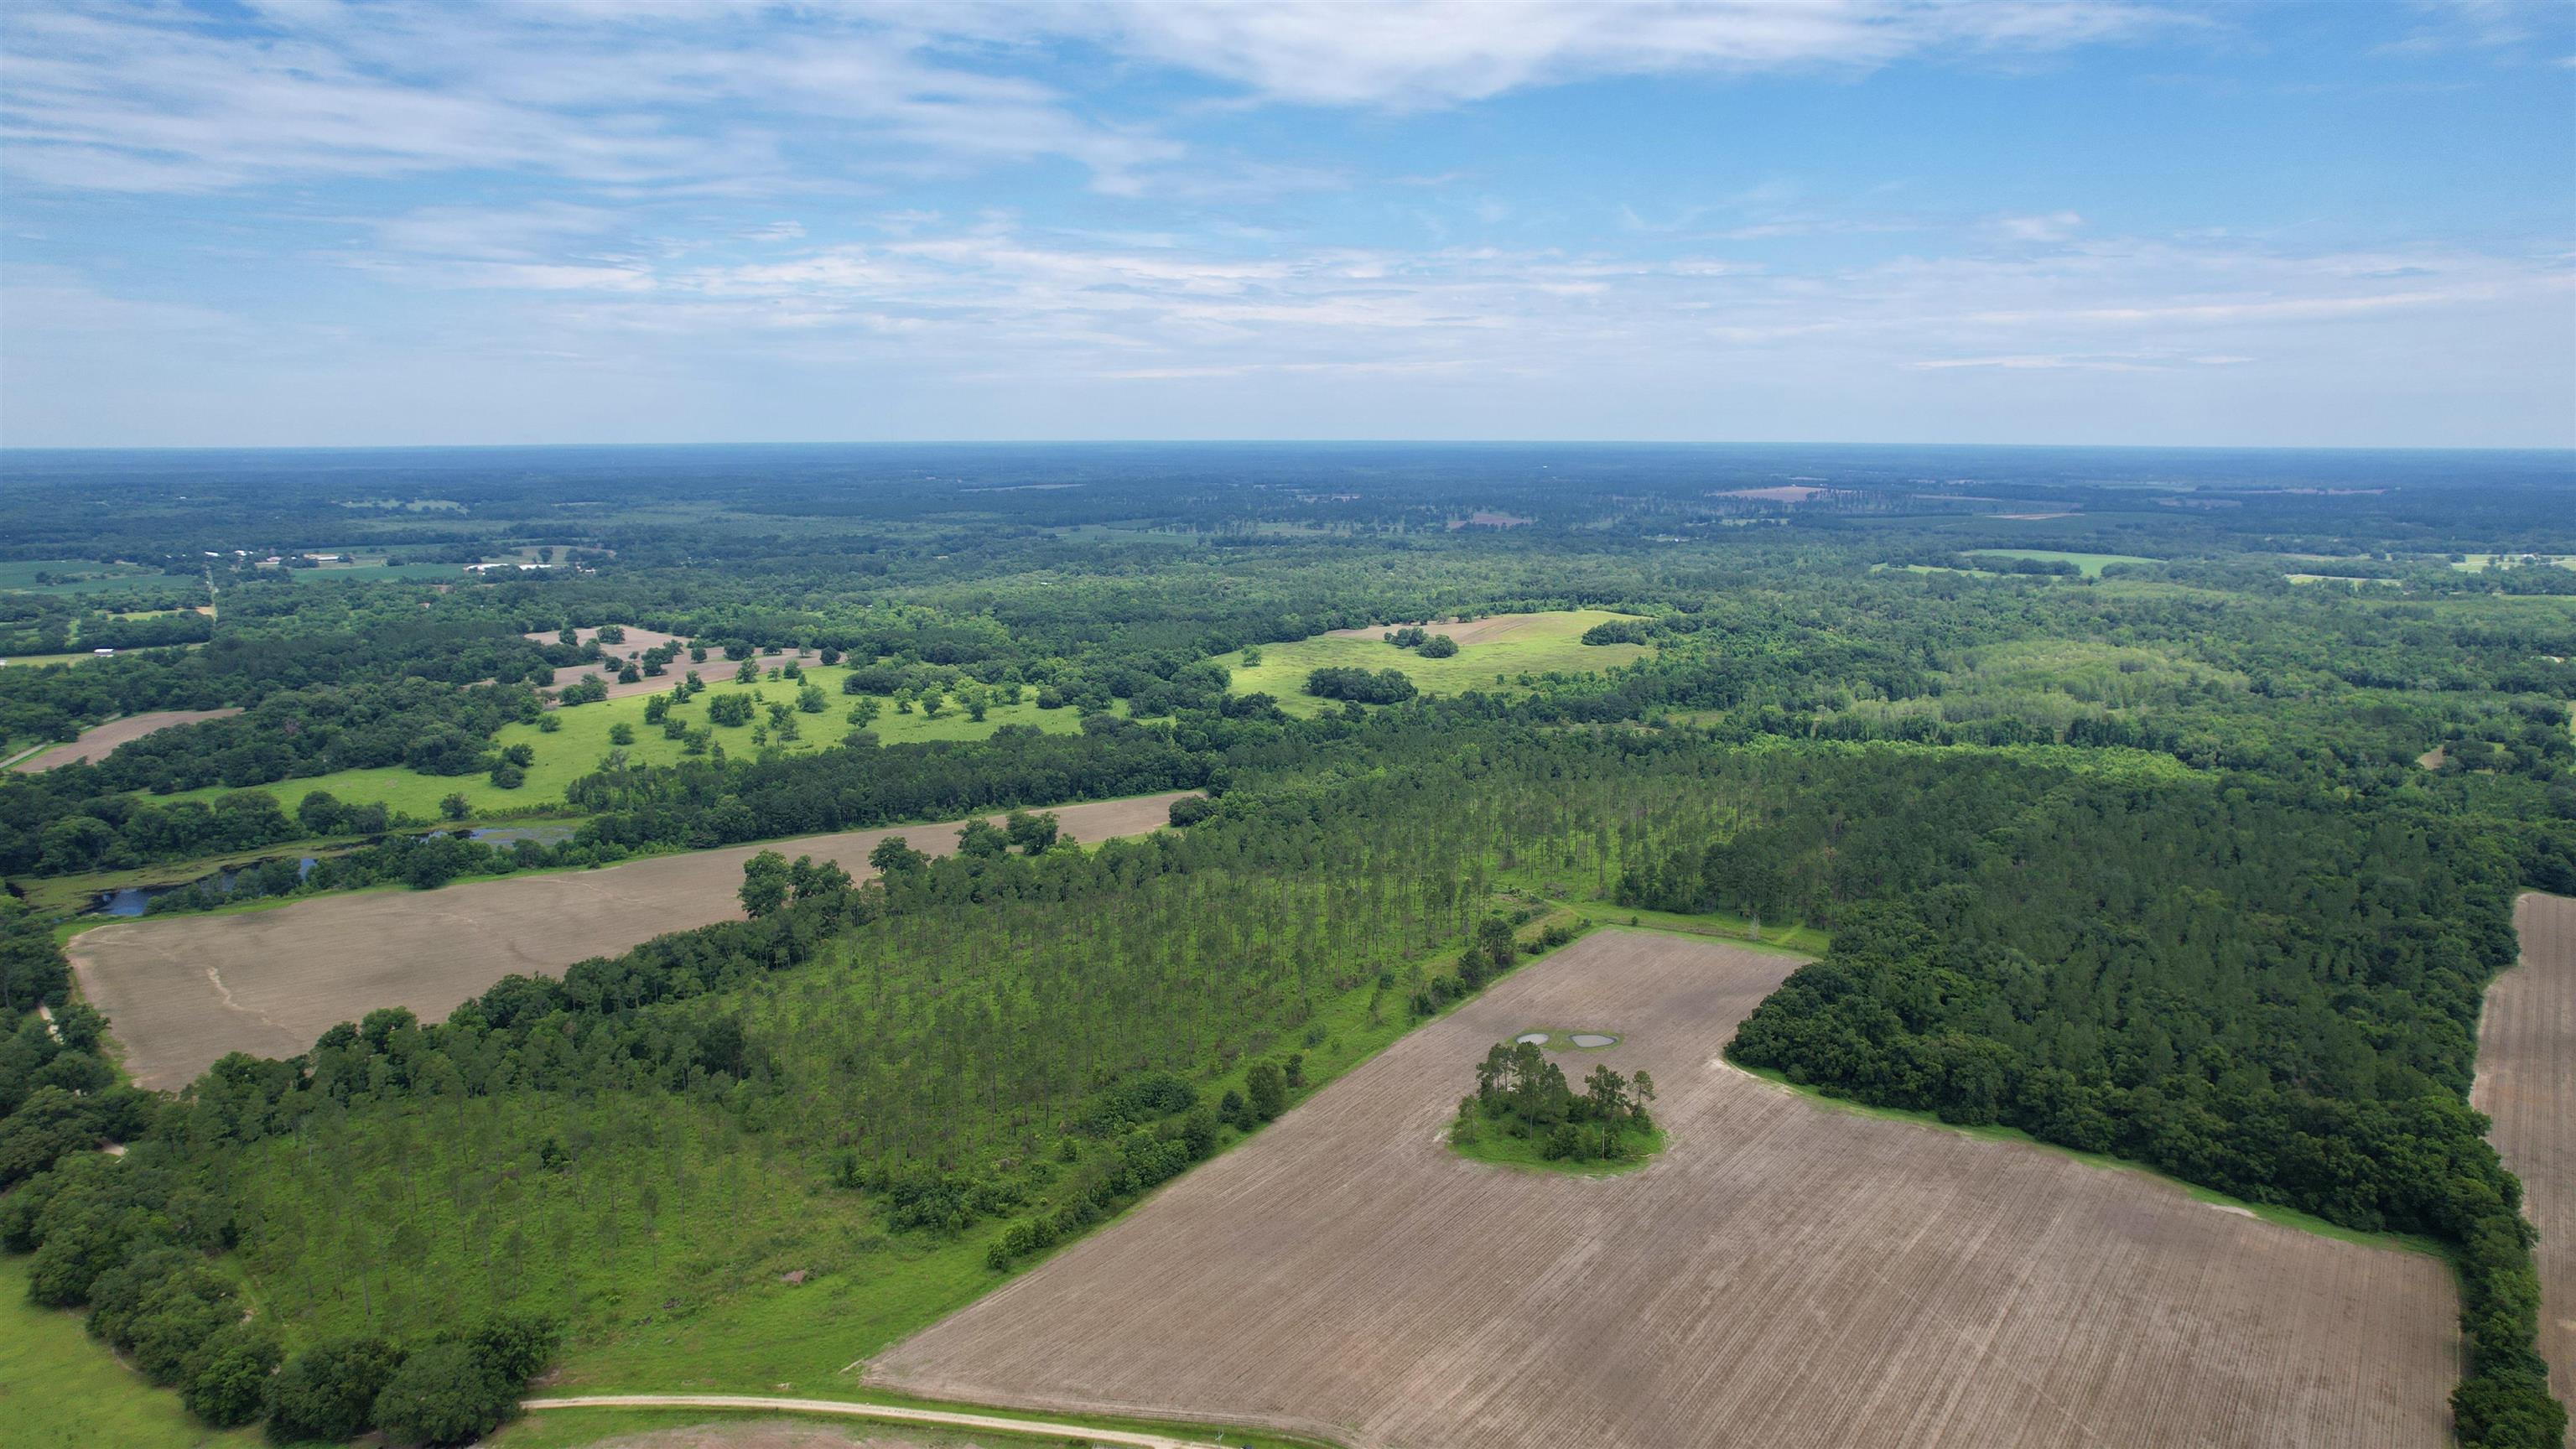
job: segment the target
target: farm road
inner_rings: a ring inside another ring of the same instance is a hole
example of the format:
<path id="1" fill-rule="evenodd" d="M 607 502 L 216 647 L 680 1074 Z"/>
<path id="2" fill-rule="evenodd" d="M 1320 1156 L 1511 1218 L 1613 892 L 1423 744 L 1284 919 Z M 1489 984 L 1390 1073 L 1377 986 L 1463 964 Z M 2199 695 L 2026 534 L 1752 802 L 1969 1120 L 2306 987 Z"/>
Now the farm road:
<path id="1" fill-rule="evenodd" d="M 404 1006 L 433 1021 L 509 974 L 551 974 L 588 957 L 616 954 L 656 935 L 738 918 L 741 866 L 761 849 L 836 860 L 860 880 L 874 875 L 866 858 L 877 842 L 894 835 L 937 855 L 954 850 L 964 821 L 889 827 L 640 859 L 609 867 L 470 882 L 425 892 L 381 891 L 321 896 L 269 910 L 116 923 L 75 936 L 67 946 L 83 996 L 110 1017 L 133 1081 L 146 1088 L 177 1089 L 231 1050 L 282 1058 L 307 1050 L 322 1031 L 380 1006 Z M 1084 843 L 1147 832 L 1165 824 L 1174 793 L 1058 807 L 1062 830 Z"/>
<path id="2" fill-rule="evenodd" d="M 615 1407 L 645 1409 L 693 1408 L 765 1410 L 851 1417 L 878 1421 L 1045 1436 L 1128 1449 L 1223 1449 L 1218 1441 L 1180 1438 L 1154 1433 L 1092 1427 L 1079 1424 L 832 1400 L 726 1395 L 597 1395 L 526 1400 L 521 1406 L 528 1411 L 591 1407 Z"/>

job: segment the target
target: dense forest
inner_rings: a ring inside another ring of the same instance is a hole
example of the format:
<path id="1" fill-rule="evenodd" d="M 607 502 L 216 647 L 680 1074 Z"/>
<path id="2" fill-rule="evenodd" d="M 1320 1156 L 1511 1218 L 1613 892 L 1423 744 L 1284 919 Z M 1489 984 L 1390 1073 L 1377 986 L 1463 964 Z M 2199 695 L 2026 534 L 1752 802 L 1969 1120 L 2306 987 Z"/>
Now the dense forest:
<path id="1" fill-rule="evenodd" d="M 891 1336 L 1131 1203 L 1586 921 L 1669 912 L 1749 929 L 1803 925 L 1832 945 L 1749 1017 L 1730 1050 L 1741 1063 L 1841 1096 L 2110 1153 L 2253 1202 L 2435 1241 L 2460 1267 L 2472 1355 L 2455 1407 L 2462 1442 L 2557 1444 L 2563 1419 L 2533 1350 L 2538 1299 L 2520 1185 L 2467 1105 L 2481 993 L 2513 957 L 2513 893 L 2576 889 L 2576 550 L 2566 479 L 2548 458 L 1583 449 L 613 450 L 16 464 L 0 513 L 0 632 L 44 653 L 120 652 L 0 668 L 0 736 L 11 757 L 148 710 L 240 710 L 147 734 L 88 764 L 0 776 L 0 1248 L 208 1422 L 457 1442 L 507 1414 L 546 1363 L 632 1363 L 687 1335 L 742 1333 L 749 1285 L 786 1263 L 833 1263 Z M 143 878 L 186 886 L 155 909 L 235 910 L 284 896 L 573 868 L 654 853 L 1188 789 L 1167 831 L 1104 844 L 1062 841 L 1031 815 L 942 860 L 891 849 L 856 883 L 845 872 L 757 857 L 742 918 L 507 981 L 437 1021 L 363 1013 L 285 1062 L 233 1055 L 178 1094 L 137 1091 L 120 1076 L 112 1022 L 79 1002 L 59 943 L 99 892 Z M 431 797 L 524 766 L 504 743 L 520 728 L 569 739 L 623 707 L 657 738 L 678 722 L 662 698 L 556 688 L 557 671 L 619 668 L 567 630 L 658 630 L 658 666 L 730 673 L 792 650 L 844 682 L 772 701 L 839 745 L 651 755 L 600 726 L 597 765 L 508 805 L 406 813 L 388 780 Z M 1624 1155 L 1651 1083 L 1553 1080 L 1504 1050 L 1462 1118 L 1575 1158 Z M 1422 622 L 1582 609 L 1616 612 L 1547 645 L 1451 643 Z M 1263 653 L 1346 643 L 1362 651 L 1245 688 Z M 1831 481 L 1800 502 L 1744 494 L 1810 477 Z M 474 841 L 470 826 L 542 822 L 512 841 Z"/>

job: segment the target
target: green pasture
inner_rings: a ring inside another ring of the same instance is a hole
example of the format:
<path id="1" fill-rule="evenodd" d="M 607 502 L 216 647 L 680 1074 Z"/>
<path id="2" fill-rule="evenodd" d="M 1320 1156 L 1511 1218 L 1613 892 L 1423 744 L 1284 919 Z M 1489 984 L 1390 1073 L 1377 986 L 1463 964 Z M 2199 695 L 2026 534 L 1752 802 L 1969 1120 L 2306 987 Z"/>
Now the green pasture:
<path id="1" fill-rule="evenodd" d="M 137 586 L 149 581 L 165 580 L 177 586 L 197 582 L 188 578 L 165 576 L 159 570 L 137 566 L 105 565 L 93 559 L 72 560 L 28 560 L 0 561 L 0 590 L 59 594 L 89 592 Z M 34 578 L 39 572 L 55 575 L 59 581 L 40 585 Z"/>
<path id="2" fill-rule="evenodd" d="M 523 785 L 506 790 L 491 784 L 487 773 L 430 777 L 399 766 L 347 770 L 261 785 L 290 810 L 310 791 L 323 790 L 348 803 L 378 803 L 425 821 L 440 818 L 439 802 L 450 793 L 462 793 L 478 815 L 523 813 L 560 803 L 570 782 L 595 771 L 613 748 L 610 731 L 621 722 L 634 730 L 634 743 L 623 747 L 632 762 L 668 765 L 687 759 L 682 741 L 666 739 L 661 726 L 644 723 L 649 694 L 552 709 L 546 716 L 560 723 L 551 734 L 532 724 L 506 724 L 494 737 L 495 750 L 526 743 L 536 754 Z M 983 739 L 1005 724 L 1029 725 L 1049 733 L 1072 733 L 1080 727 L 1074 709 L 1040 710 L 1031 690 L 1017 706 L 994 706 L 980 724 L 951 700 L 937 717 L 898 713 L 893 700 L 879 699 L 879 717 L 869 726 L 884 744 Z M 795 713 L 800 739 L 782 742 L 767 730 L 767 710 L 756 707 L 754 723 L 770 734 L 769 745 L 797 755 L 836 747 L 851 728 L 846 716 L 858 699 L 840 693 L 848 667 L 806 666 L 804 675 L 826 694 L 823 713 Z M 694 669 L 709 687 L 670 715 L 696 728 L 708 727 L 708 701 L 725 694 L 750 694 L 759 705 L 797 702 L 800 682 L 765 677 L 757 685 L 736 682 L 739 665 L 712 659 L 703 665 L 676 664 L 668 682 L 676 684 Z M 735 757 L 759 752 L 753 726 L 715 727 L 713 744 Z M 150 798 L 161 801 L 208 800 L 233 791 L 222 786 Z"/>
<path id="3" fill-rule="evenodd" d="M 1651 646 L 1624 644 L 1589 646 L 1580 643 L 1581 634 L 1598 623 L 1635 617 L 1602 610 L 1575 610 L 1508 616 L 1533 621 L 1502 639 L 1462 646 L 1455 656 L 1436 660 L 1385 643 L 1377 635 L 1395 626 L 1390 623 L 1364 639 L 1319 635 L 1295 642 L 1259 646 L 1261 664 L 1246 668 L 1241 652 L 1220 656 L 1214 661 L 1231 671 L 1233 693 L 1270 693 L 1292 714 L 1312 716 L 1335 704 L 1303 693 L 1306 676 L 1317 667 L 1398 668 L 1426 693 L 1453 694 L 1480 689 L 1490 692 L 1513 689 L 1521 675 L 1600 672 L 1651 654 Z"/>
<path id="4" fill-rule="evenodd" d="M 2112 564 L 2154 564 L 2162 561 L 2141 556 L 2037 549 L 2006 549 L 1986 548 L 1969 551 L 1971 556 L 2023 559 L 2047 562 L 2065 562 L 2075 564 L 2084 578 L 2098 578 L 2105 566 Z"/>
<path id="5" fill-rule="evenodd" d="M 120 1449 L 197 1449 L 201 1446 L 253 1446 L 262 1442 L 257 1429 L 222 1431 L 206 1428 L 185 1411 L 176 1391 L 156 1387 L 87 1335 L 80 1312 L 43 1308 L 27 1301 L 28 1256 L 0 1254 L 0 1441 L 20 1449 L 89 1449 L 93 1446 L 116 1446 Z"/>
<path id="6" fill-rule="evenodd" d="M 2565 570 L 2576 570 L 2576 554 L 2464 554 L 2452 567 L 2461 572 L 2481 572 L 2488 565 L 2499 567 L 2523 567 L 2527 565 L 2554 565 Z"/>

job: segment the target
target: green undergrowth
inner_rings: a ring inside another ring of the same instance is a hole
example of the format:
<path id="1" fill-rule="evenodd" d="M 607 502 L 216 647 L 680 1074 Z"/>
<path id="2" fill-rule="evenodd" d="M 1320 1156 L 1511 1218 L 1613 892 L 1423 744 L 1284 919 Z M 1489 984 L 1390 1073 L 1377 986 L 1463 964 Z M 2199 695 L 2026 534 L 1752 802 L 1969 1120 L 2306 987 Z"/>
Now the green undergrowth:
<path id="1" fill-rule="evenodd" d="M 2352 1229 L 2295 1209 L 2248 1201 L 2172 1177 L 2137 1161 L 2054 1144 L 2017 1128 L 2000 1125 L 1965 1125 L 1945 1121 L 1934 1113 L 1878 1106 L 1836 1096 L 1813 1086 L 1794 1082 L 1777 1070 L 1744 1066 L 1729 1059 L 1730 1066 L 1787 1090 L 1826 1109 L 1867 1117 L 1898 1121 L 1982 1140 L 2014 1143 L 2098 1168 L 2149 1177 L 2182 1193 L 2196 1202 L 2243 1213 L 2266 1222 L 2361 1246 L 2421 1253 L 2448 1259 L 2450 1253 L 2440 1242 L 2422 1235 Z"/>
<path id="2" fill-rule="evenodd" d="M 651 1306 L 673 1296 L 650 1284 L 671 1279 L 647 1265 L 629 1263 L 617 1288 L 628 1310 L 618 1329 L 574 1337 L 545 1393 L 741 1392 L 853 1397 L 863 1360 L 975 1300 L 1048 1255 L 1032 1253 L 1010 1272 L 989 1267 L 987 1253 L 1014 1221 L 1007 1216 L 981 1221 L 954 1236 L 881 1230 L 872 1203 L 827 1188 L 810 1169 L 781 1161 L 771 1170 L 768 1193 L 798 1204 L 774 1217 L 774 1239 L 747 1255 L 744 1229 L 716 1218 L 691 1230 L 733 1239 L 732 1261 L 668 1311 Z M 1315 1000 L 1315 1014 L 1289 1042 L 1303 1059 L 1304 1083 L 1290 1098 L 1300 1102 L 1392 1044 L 1420 1021 L 1405 1010 L 1402 992 L 1371 981 Z M 1256 1056 L 1248 1053 L 1229 1070 L 1191 1083 L 1205 1101 L 1244 1091 Z M 1251 1136 L 1228 1127 L 1214 1150 L 1222 1154 Z M 1150 1191 L 1089 1230 L 1095 1233 L 1152 1198 Z M 665 1251 L 675 1258 L 687 1250 L 664 1224 Z M 630 1203 L 625 1230 L 639 1235 L 648 1229 Z M 778 1279 L 799 1267 L 810 1276 L 793 1286 Z M 1538 930 L 1563 916 L 1546 916 L 1525 929 Z M 1425 969 L 1447 963 L 1445 954 L 1423 963 Z"/>
<path id="3" fill-rule="evenodd" d="M 1510 1135 L 1491 1122 L 1476 1122 L 1473 1135 L 1461 1135 L 1460 1128 L 1470 1121 L 1463 1115 L 1452 1123 L 1445 1137 L 1450 1151 L 1470 1160 L 1509 1168 L 1591 1178 L 1621 1175 L 1642 1168 L 1664 1152 L 1669 1137 L 1661 1126 L 1650 1126 L 1643 1133 L 1623 1133 L 1623 1156 L 1614 1159 L 1549 1157 L 1546 1144 L 1536 1138 Z"/>

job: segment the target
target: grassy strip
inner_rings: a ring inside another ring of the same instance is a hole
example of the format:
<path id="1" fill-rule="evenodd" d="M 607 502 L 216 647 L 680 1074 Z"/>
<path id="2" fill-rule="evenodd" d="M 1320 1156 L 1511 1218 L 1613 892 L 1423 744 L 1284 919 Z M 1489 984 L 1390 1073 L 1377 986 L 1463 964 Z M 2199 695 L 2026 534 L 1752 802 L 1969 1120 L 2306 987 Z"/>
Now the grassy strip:
<path id="1" fill-rule="evenodd" d="M 1775 1069 L 1746 1067 L 1728 1058 L 1730 1067 L 1781 1087 L 1823 1107 L 1862 1116 L 1900 1121 L 1984 1140 L 2015 1143 L 2078 1161 L 2088 1166 L 2149 1176 L 2177 1189 L 2194 1201 L 2240 1212 L 2270 1223 L 2361 1246 L 2422 1253 L 2448 1260 L 2452 1256 L 2446 1245 L 2423 1235 L 2355 1230 L 2291 1208 L 2252 1202 L 2169 1176 L 2149 1165 L 2108 1154 L 2084 1151 L 2045 1141 L 2017 1128 L 2001 1125 L 1965 1125 L 1948 1122 L 1929 1112 L 1879 1106 L 1830 1095 L 1817 1088 L 1792 1081 Z"/>
<path id="2" fill-rule="evenodd" d="M 1531 1170 L 1585 1178 L 1601 1178 L 1624 1174 L 1642 1168 L 1665 1150 L 1669 1138 L 1660 1125 L 1652 1127 L 1642 1151 L 1616 1160 L 1556 1158 L 1546 1156 L 1544 1145 L 1534 1138 L 1509 1136 L 1490 1123 L 1477 1122 L 1477 1132 L 1470 1140 L 1460 1141 L 1455 1132 L 1466 1118 L 1454 1121 L 1444 1136 L 1450 1151 L 1461 1157 L 1516 1170 Z"/>
<path id="3" fill-rule="evenodd" d="M 785 1420 L 845 1428 L 871 1441 L 880 1434 L 929 1445 L 990 1443 L 998 1432 L 1014 1443 L 1026 1438 L 1060 1446 L 1069 1443 L 1062 1434 L 1032 1427 L 1027 1435 L 984 1429 L 967 1430 L 905 1423 L 861 1420 L 831 1414 L 782 1410 L 625 1408 L 614 1406 L 547 1409 L 507 1427 L 487 1442 L 509 1449 L 571 1449 L 609 1436 L 709 1423 Z M 985 1416 L 1200 1439 L 1232 1449 L 1339 1449 L 1330 1442 L 1276 1431 L 1213 1425 L 1195 1421 L 1152 1419 L 1069 1412 L 1037 1412 L 858 1390 L 804 1396 L 858 1404 L 941 1410 Z"/>

